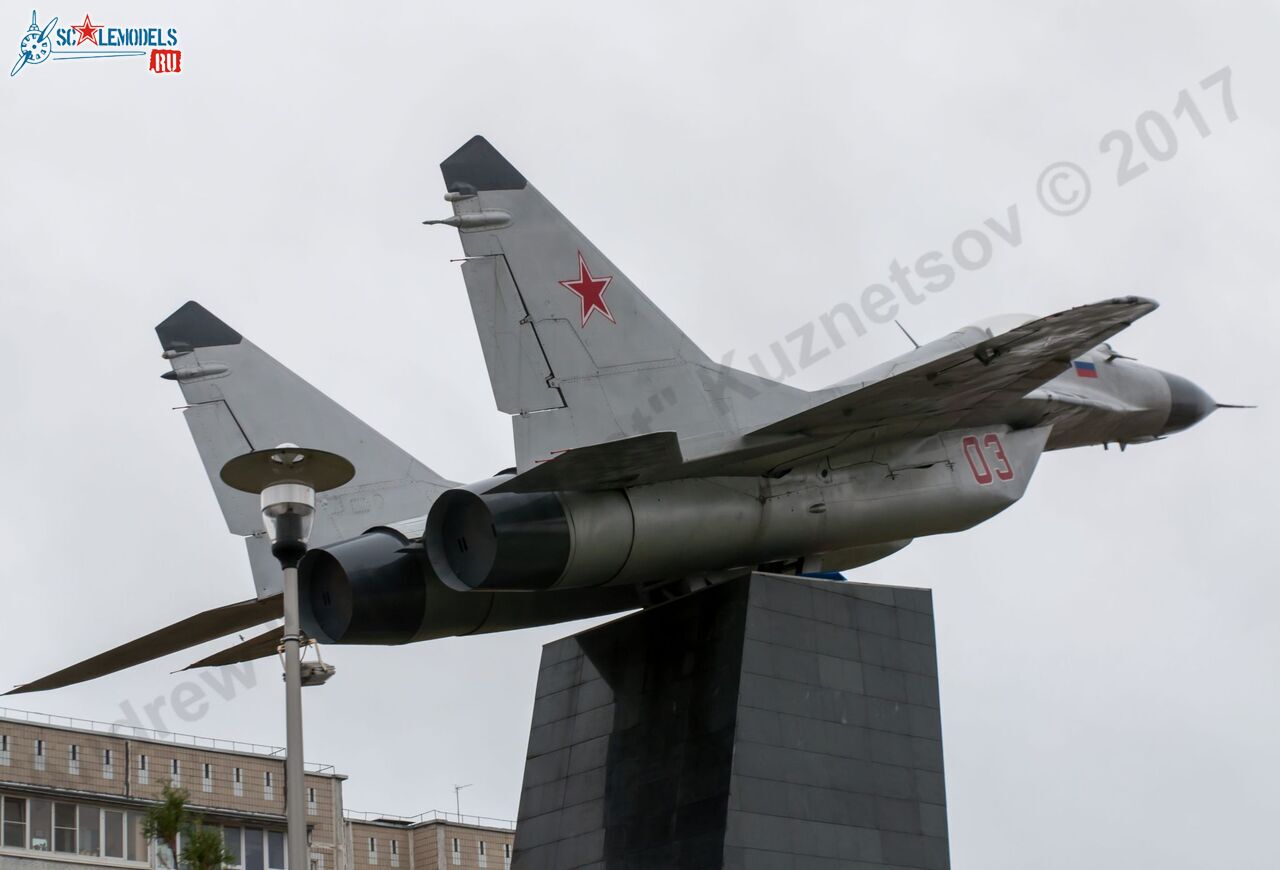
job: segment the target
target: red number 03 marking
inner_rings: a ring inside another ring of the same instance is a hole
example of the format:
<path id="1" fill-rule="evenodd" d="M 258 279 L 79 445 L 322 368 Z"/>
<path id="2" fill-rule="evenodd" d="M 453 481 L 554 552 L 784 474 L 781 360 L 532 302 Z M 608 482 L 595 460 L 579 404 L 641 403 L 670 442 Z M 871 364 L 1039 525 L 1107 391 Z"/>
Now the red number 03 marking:
<path id="1" fill-rule="evenodd" d="M 989 485 L 997 478 L 1002 481 L 1008 481 L 1016 476 L 997 433 L 988 433 L 980 438 L 975 435 L 968 435 L 963 438 L 962 445 L 963 452 L 975 480 L 980 485 Z M 986 454 L 990 454 L 995 464 L 994 472 Z"/>

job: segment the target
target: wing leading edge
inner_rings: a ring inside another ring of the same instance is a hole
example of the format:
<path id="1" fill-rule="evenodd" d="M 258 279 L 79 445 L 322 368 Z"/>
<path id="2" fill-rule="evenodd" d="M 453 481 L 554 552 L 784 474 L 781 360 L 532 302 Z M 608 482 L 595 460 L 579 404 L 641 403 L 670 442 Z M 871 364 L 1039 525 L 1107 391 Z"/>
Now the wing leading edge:
<path id="1" fill-rule="evenodd" d="M 1072 360 L 1103 342 L 1158 307 L 1154 300 L 1133 296 L 1112 299 L 1063 311 L 1031 322 L 916 367 L 827 400 L 808 409 L 753 431 L 750 435 L 838 435 L 868 429 L 876 430 L 877 438 L 934 433 L 987 422 L 990 415 L 1069 369 Z"/>

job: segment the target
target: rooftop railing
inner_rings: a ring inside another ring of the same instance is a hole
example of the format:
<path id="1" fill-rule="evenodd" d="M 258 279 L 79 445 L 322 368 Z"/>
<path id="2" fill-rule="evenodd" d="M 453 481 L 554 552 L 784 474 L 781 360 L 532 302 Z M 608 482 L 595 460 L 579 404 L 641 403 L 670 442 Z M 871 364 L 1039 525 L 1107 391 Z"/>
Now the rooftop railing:
<path id="1" fill-rule="evenodd" d="M 199 736 L 176 732 L 160 731 L 118 722 L 112 723 L 75 717 L 67 717 L 29 711 L 0 707 L 0 720 L 6 720 L 108 735 L 240 754 L 249 754 L 284 759 L 287 751 L 281 747 Z M 334 774 L 334 766 L 307 762 L 306 771 L 318 774 Z"/>
<path id="2" fill-rule="evenodd" d="M 515 830 L 517 824 L 514 820 L 456 813 L 436 810 L 432 810 L 413 816 L 402 816 L 394 814 L 346 810 L 343 816 L 349 821 L 372 822 L 381 822 L 402 825 L 407 827 L 433 821 L 437 821 L 455 824 L 511 830 Z"/>

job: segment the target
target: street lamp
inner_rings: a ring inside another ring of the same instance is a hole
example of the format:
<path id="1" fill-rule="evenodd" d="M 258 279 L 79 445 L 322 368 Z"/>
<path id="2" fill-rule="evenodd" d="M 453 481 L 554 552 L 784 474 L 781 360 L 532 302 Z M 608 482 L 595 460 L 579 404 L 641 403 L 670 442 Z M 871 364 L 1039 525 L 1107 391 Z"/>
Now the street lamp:
<path id="1" fill-rule="evenodd" d="M 301 691 L 300 637 L 297 565 L 305 553 L 314 518 L 316 493 L 338 488 L 353 479 L 356 470 L 349 461 L 336 454 L 286 443 L 271 449 L 256 451 L 230 459 L 221 470 L 220 477 L 228 486 L 243 492 L 260 495 L 264 526 L 271 543 L 273 554 L 283 569 L 283 596 L 286 702 L 286 813 L 291 867 L 308 867 Z"/>

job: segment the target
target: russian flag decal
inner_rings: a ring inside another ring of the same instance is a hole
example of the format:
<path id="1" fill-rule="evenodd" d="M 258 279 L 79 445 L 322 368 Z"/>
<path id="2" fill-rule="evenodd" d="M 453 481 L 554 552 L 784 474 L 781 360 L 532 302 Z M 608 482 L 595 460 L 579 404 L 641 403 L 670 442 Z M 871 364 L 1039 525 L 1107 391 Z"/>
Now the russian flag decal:
<path id="1" fill-rule="evenodd" d="M 1083 378 L 1097 378 L 1098 374 L 1096 364 L 1084 361 L 1075 361 L 1073 364 L 1076 375 Z"/>

